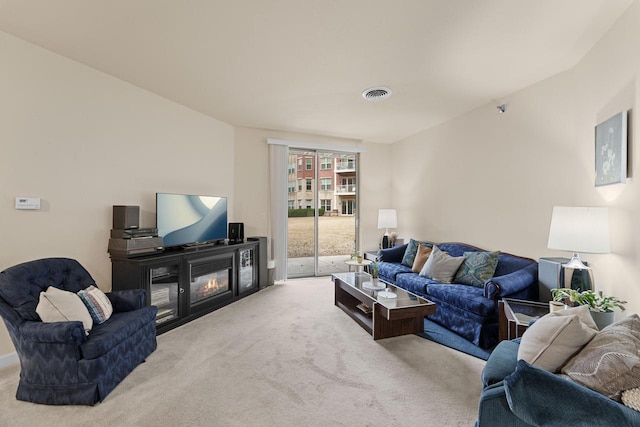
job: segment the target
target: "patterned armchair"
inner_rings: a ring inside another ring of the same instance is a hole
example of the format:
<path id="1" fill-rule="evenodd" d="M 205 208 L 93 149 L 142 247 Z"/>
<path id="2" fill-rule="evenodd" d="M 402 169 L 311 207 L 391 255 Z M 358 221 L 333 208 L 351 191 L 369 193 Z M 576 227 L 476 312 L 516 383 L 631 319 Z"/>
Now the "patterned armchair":
<path id="1" fill-rule="evenodd" d="M 87 335 L 81 321 L 71 321 L 44 323 L 36 312 L 41 292 L 51 286 L 75 293 L 96 283 L 89 274 L 76 260 L 64 258 L 48 258 L 28 262 L 14 266 L 0 272 L 0 315 L 4 320 L 19 357 L 21 368 L 20 379 L 16 395 L 16 399 L 37 403 L 60 405 L 68 404 L 81 405 L 93 405 L 103 400 L 135 367 L 146 359 L 157 347 L 155 321 L 157 307 L 145 305 L 145 290 L 120 291 L 106 294 L 113 308 L 113 314 L 103 323 L 94 326 Z"/>

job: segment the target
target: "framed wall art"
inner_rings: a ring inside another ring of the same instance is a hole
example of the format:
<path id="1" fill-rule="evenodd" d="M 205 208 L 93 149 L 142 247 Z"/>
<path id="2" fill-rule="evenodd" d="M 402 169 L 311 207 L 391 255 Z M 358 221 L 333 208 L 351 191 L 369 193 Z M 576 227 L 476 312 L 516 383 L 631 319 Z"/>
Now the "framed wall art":
<path id="1" fill-rule="evenodd" d="M 603 122 L 597 125 L 595 129 L 595 186 L 601 186 L 621 183 L 625 183 L 627 175 L 627 111 L 623 111 L 615 115 Z"/>

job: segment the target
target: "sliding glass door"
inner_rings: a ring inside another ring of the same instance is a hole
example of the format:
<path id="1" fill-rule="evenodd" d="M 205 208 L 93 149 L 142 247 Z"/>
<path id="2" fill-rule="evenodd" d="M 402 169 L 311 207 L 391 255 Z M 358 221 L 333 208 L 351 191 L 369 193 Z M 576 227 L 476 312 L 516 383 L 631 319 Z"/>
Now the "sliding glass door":
<path id="1" fill-rule="evenodd" d="M 287 269 L 289 278 L 329 275 L 334 272 L 345 271 L 347 267 L 344 261 L 348 260 L 356 248 L 357 224 L 357 163 L 358 155 L 354 153 L 344 153 L 314 150 L 300 150 L 289 147 L 288 164 L 288 180 Z"/>

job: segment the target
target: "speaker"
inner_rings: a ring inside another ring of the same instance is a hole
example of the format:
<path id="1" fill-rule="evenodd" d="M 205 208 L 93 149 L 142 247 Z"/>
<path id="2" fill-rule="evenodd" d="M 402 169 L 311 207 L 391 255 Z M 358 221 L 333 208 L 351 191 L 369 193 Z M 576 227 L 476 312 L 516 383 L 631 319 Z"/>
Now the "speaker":
<path id="1" fill-rule="evenodd" d="M 125 230 L 128 229 L 135 229 L 139 228 L 139 222 L 140 210 L 139 206 L 133 206 L 113 205 L 113 229 Z"/>
<path id="2" fill-rule="evenodd" d="M 229 243 L 240 243 L 244 242 L 244 223 L 228 223 L 228 233 Z"/>

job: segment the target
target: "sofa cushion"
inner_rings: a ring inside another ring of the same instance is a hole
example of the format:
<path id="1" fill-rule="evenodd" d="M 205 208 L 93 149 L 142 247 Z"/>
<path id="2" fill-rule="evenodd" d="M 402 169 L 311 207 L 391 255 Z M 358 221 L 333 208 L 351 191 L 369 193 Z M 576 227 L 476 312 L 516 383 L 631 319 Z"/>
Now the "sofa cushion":
<path id="1" fill-rule="evenodd" d="M 70 321 L 82 321 L 86 334 L 92 329 L 93 323 L 92 317 L 84 304 L 76 293 L 66 291 L 50 286 L 45 292 L 41 292 L 39 302 L 36 308 L 36 311 L 42 321 L 48 323 Z"/>
<path id="2" fill-rule="evenodd" d="M 486 252 L 488 251 L 468 251 L 464 253 L 464 262 L 458 270 L 454 279 L 455 283 L 465 284 L 474 286 L 483 287 L 485 282 L 494 276 L 499 257 L 501 251 Z"/>
<path id="3" fill-rule="evenodd" d="M 439 283 L 432 279 L 424 277 L 414 273 L 409 273 L 405 274 L 398 274 L 395 285 L 411 292 L 420 296 L 427 296 L 427 286 L 430 284 Z"/>
<path id="4" fill-rule="evenodd" d="M 117 347 L 120 343 L 124 341 L 149 322 L 155 322 L 155 316 L 158 309 L 154 306 L 147 306 L 137 310 L 125 312 L 117 312 L 112 315 L 108 321 L 94 327 L 90 333 L 85 343 L 80 346 L 84 359 L 94 359 Z"/>
<path id="5" fill-rule="evenodd" d="M 432 251 L 432 247 L 423 244 L 419 244 L 417 252 L 412 266 L 412 271 L 415 273 L 420 273 L 425 264 L 429 257 Z"/>
<path id="6" fill-rule="evenodd" d="M 457 271 L 464 260 L 464 257 L 452 257 L 446 252 L 440 250 L 437 246 L 433 246 L 432 252 L 419 274 L 422 276 L 433 279 L 441 283 L 451 283 Z"/>
<path id="7" fill-rule="evenodd" d="M 386 279 L 395 283 L 399 274 L 404 273 L 412 273 L 411 267 L 408 267 L 398 263 L 394 263 L 381 261 L 378 264 L 378 274 L 380 278 Z"/>
<path id="8" fill-rule="evenodd" d="M 573 356 L 581 350 L 597 333 L 597 328 L 590 315 L 588 306 L 582 306 L 553 312 L 543 316 L 534 323 L 526 330 L 521 339 L 521 344 L 518 351 L 518 358 L 547 371 L 555 373 Z"/>
<path id="9" fill-rule="evenodd" d="M 608 326 L 598 333 L 594 339 L 563 367 L 562 373 L 577 382 L 617 401 L 621 401 L 621 393 L 625 390 L 640 386 L 640 317 L 635 314 Z"/>
<path id="10" fill-rule="evenodd" d="M 443 284 L 435 282 L 427 284 L 427 292 L 428 296 L 443 301 L 462 310 L 467 311 L 479 316 L 486 317 L 495 316 L 497 303 L 493 300 L 485 298 L 483 289 L 466 285 L 454 284 Z"/>
<path id="11" fill-rule="evenodd" d="M 85 289 L 78 292 L 78 295 L 87 308 L 95 324 L 100 324 L 107 320 L 111 315 L 113 311 L 112 305 L 108 297 L 98 288 L 92 285 Z"/>

